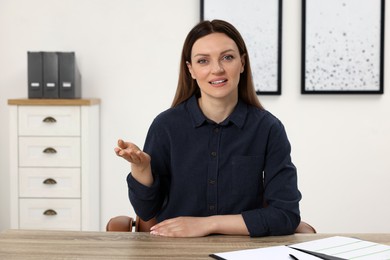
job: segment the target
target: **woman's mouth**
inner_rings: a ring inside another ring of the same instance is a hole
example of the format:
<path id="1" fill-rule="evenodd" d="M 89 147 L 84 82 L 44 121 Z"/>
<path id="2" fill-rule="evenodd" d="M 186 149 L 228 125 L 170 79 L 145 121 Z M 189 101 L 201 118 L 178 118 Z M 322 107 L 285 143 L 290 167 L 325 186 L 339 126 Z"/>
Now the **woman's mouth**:
<path id="1" fill-rule="evenodd" d="M 212 85 L 219 85 L 224 83 L 227 82 L 227 79 L 223 79 L 219 80 L 211 81 L 209 83 Z"/>

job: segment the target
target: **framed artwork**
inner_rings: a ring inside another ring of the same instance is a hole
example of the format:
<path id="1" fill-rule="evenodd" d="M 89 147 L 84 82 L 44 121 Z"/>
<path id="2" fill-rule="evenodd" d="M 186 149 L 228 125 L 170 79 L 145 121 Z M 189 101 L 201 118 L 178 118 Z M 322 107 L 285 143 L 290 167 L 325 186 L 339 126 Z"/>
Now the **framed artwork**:
<path id="1" fill-rule="evenodd" d="M 228 22 L 235 26 L 241 34 L 246 44 L 249 54 L 255 88 L 258 95 L 281 95 L 281 59 L 282 27 L 282 0 L 245 0 L 241 1 L 233 0 L 201 0 L 201 20 L 209 20 L 220 19 Z"/>
<path id="2" fill-rule="evenodd" d="M 383 94 L 384 88 L 384 10 L 385 0 L 302 0 L 302 85 L 301 94 Z"/>

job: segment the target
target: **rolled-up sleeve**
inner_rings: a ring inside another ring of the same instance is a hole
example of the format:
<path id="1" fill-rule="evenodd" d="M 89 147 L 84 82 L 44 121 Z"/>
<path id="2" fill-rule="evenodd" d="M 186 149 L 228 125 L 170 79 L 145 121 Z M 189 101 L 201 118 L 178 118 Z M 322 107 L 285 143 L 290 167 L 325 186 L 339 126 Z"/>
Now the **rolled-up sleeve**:
<path id="1" fill-rule="evenodd" d="M 137 215 L 142 219 L 146 221 L 154 217 L 159 207 L 158 193 L 159 191 L 159 178 L 155 178 L 153 183 L 151 187 L 148 187 L 140 183 L 133 177 L 130 172 L 127 177 L 128 191 L 129 198 L 134 208 Z"/>
<path id="2" fill-rule="evenodd" d="M 297 184 L 297 169 L 291 161 L 291 148 L 284 127 L 278 119 L 271 127 L 269 132 L 264 171 L 263 182 L 264 193 L 263 196 L 264 203 L 262 208 L 241 212 L 251 236 L 282 235 L 286 235 L 294 233 L 295 229 L 299 225 L 300 219 L 299 202 L 301 198 L 301 194 L 298 189 Z"/>
<path id="3" fill-rule="evenodd" d="M 167 195 L 167 182 L 166 177 L 168 174 L 167 165 L 169 152 L 165 151 L 166 147 L 165 143 L 161 142 L 161 140 L 168 140 L 161 136 L 161 130 L 157 125 L 156 119 L 152 124 L 150 128 L 145 142 L 144 151 L 151 156 L 151 165 L 153 177 L 153 184 L 149 187 L 140 183 L 129 173 L 127 177 L 128 190 L 128 194 L 130 201 L 133 206 L 136 213 L 140 218 L 146 221 L 156 216 L 159 212 Z M 162 177 L 165 181 L 160 181 Z"/>

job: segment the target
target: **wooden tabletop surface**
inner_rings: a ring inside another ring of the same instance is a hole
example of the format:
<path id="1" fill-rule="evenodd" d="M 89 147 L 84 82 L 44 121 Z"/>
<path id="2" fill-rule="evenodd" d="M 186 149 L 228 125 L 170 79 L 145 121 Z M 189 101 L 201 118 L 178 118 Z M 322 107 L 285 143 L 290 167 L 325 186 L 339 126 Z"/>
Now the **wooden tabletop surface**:
<path id="1" fill-rule="evenodd" d="M 100 259 L 157 259 L 161 260 L 168 259 L 212 259 L 209 255 L 213 253 L 264 247 L 279 245 L 291 244 L 338 235 L 349 236 L 384 244 L 390 245 L 390 234 L 297 234 L 288 236 L 272 237 L 252 238 L 245 236 L 226 236 L 218 235 L 199 238 L 168 238 L 153 236 L 148 233 L 134 232 L 127 232 L 123 233 L 115 232 L 92 232 L 70 231 L 48 231 L 26 230 L 7 230 L 0 233 L 0 259 Z"/>

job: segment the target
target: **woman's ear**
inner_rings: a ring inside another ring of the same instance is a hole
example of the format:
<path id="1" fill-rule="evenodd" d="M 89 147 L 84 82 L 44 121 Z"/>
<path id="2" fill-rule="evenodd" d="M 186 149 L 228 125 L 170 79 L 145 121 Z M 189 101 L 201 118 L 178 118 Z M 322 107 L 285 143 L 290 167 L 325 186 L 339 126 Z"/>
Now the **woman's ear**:
<path id="1" fill-rule="evenodd" d="M 194 76 L 194 75 L 191 63 L 188 61 L 186 61 L 186 64 L 188 69 L 190 73 L 192 78 L 195 79 L 197 78 Z"/>
<path id="2" fill-rule="evenodd" d="M 242 65 L 241 69 L 241 73 L 243 73 L 245 68 L 245 60 L 246 54 L 242 54 L 244 55 L 241 55 L 241 61 Z"/>

